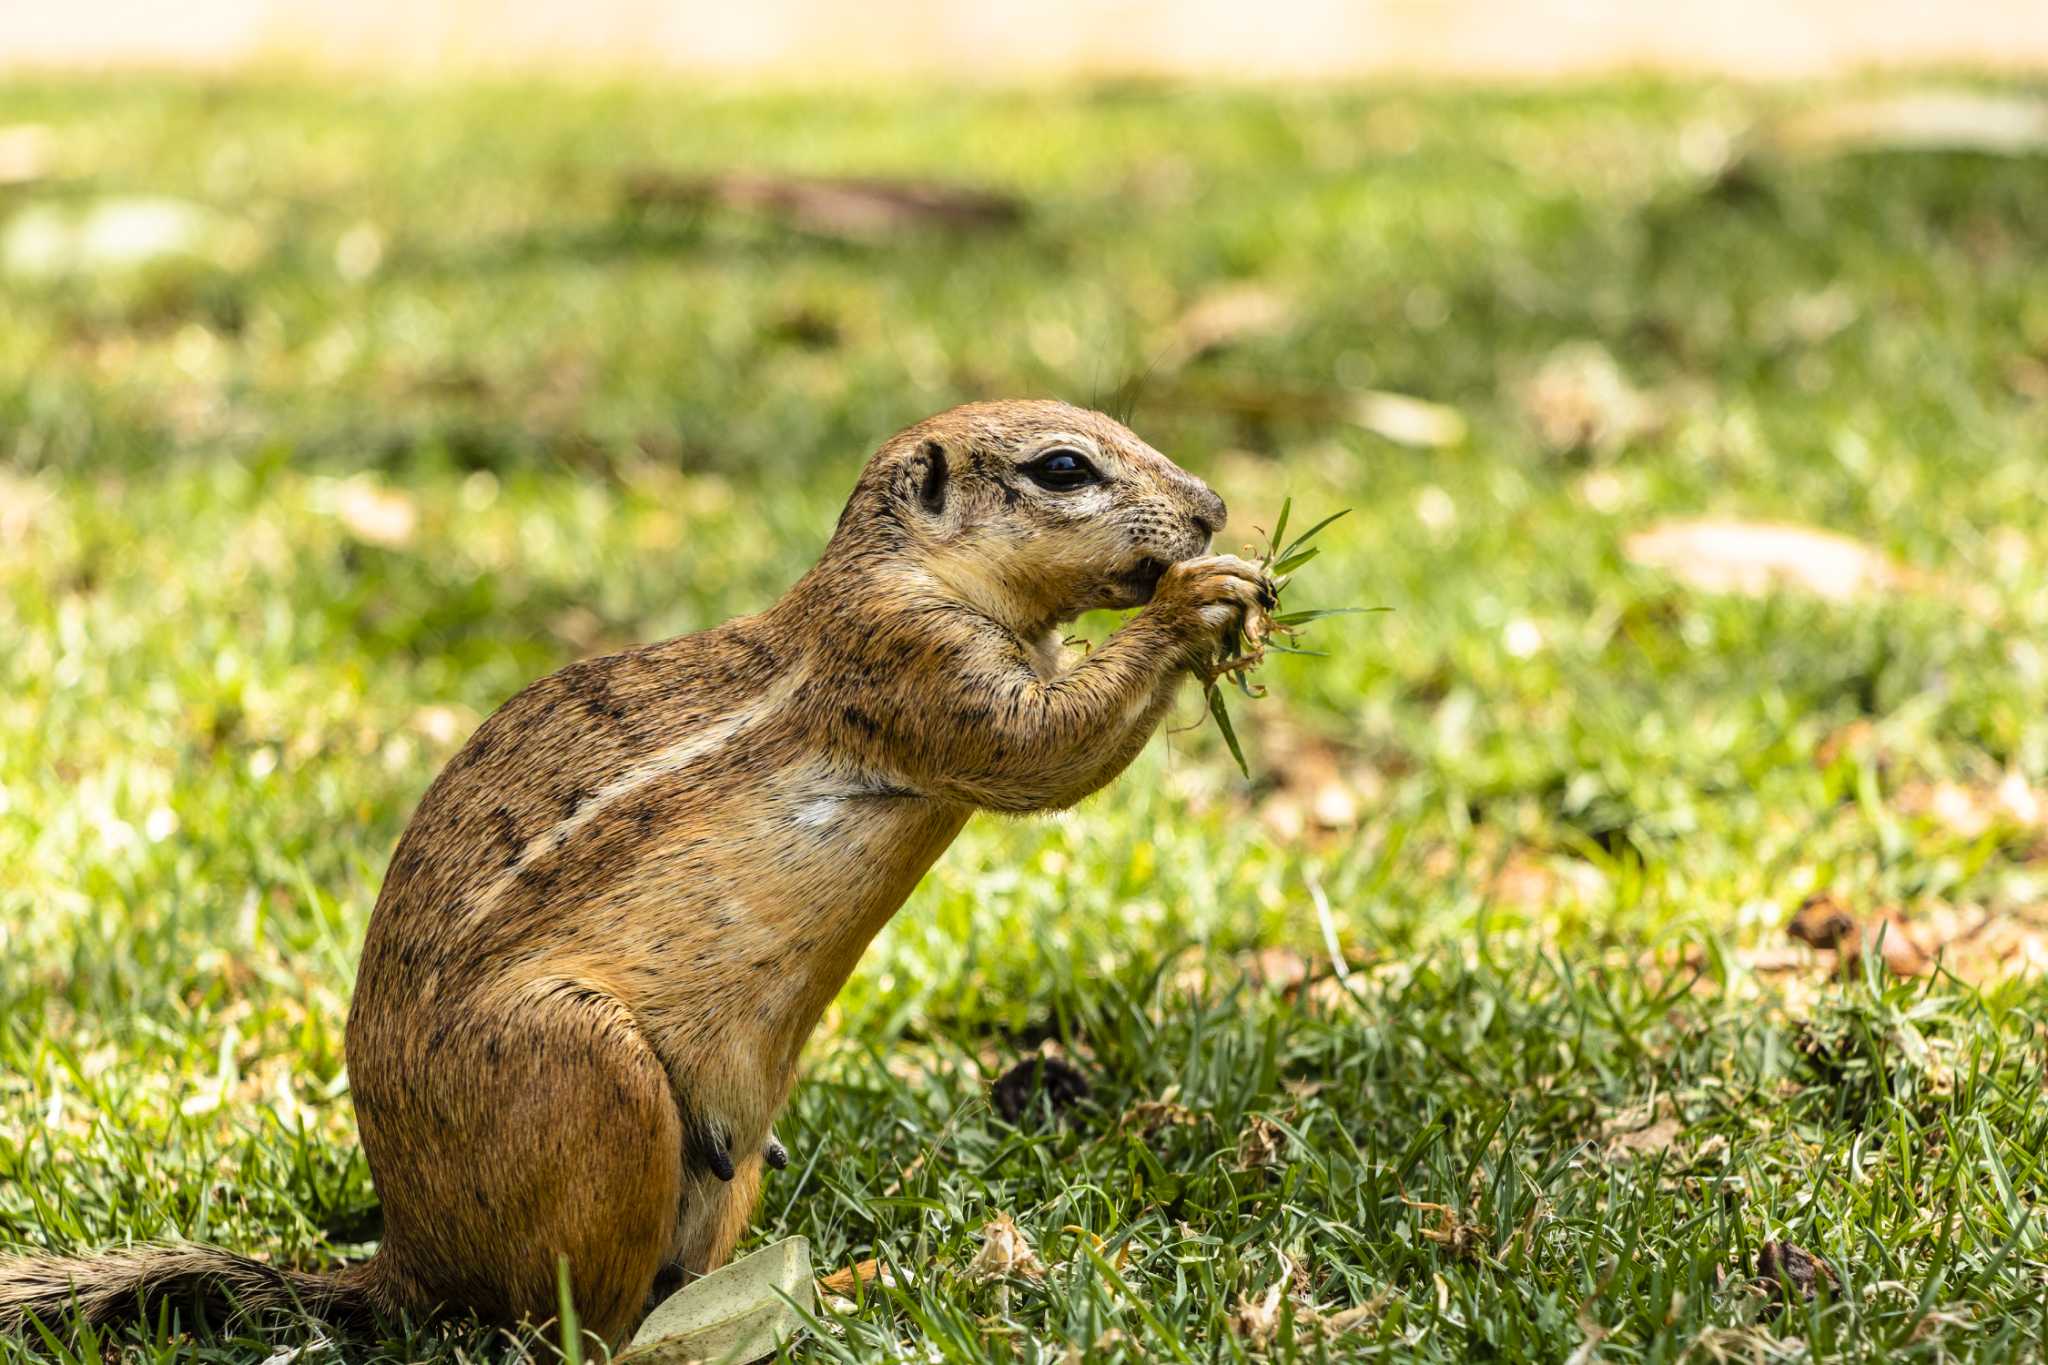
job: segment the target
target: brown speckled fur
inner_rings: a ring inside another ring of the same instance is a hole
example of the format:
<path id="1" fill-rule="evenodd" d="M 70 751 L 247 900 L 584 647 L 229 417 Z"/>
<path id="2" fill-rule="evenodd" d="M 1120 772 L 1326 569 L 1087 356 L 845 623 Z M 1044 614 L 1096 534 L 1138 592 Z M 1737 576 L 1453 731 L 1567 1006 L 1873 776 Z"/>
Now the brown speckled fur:
<path id="1" fill-rule="evenodd" d="M 1110 781 L 1145 744 L 1184 675 L 1265 585 L 1257 569 L 1229 557 L 1202 557 L 1225 515 L 1221 499 L 1112 420 L 1059 403 L 1007 402 L 957 408 L 896 435 L 868 463 L 819 563 L 771 609 L 701 633 L 575 664 L 524 689 L 485 722 L 430 787 L 399 844 L 368 930 L 346 1039 L 352 1090 L 386 1225 L 378 1256 L 350 1273 L 355 1298 L 379 1310 L 469 1308 L 491 1319 L 547 1318 L 556 1306 L 556 1256 L 566 1254 L 584 1324 L 616 1344 L 632 1330 L 657 1280 L 721 1265 L 745 1228 L 761 1178 L 762 1154 L 804 1041 L 868 943 L 976 809 L 1021 812 L 1067 807 Z M 1139 605 L 1147 608 L 1078 663 L 1061 658 L 1055 626 L 1090 607 Z M 1084 452 L 1105 477 L 1100 485 L 1064 493 L 1038 488 L 1021 466 L 1059 446 Z"/>

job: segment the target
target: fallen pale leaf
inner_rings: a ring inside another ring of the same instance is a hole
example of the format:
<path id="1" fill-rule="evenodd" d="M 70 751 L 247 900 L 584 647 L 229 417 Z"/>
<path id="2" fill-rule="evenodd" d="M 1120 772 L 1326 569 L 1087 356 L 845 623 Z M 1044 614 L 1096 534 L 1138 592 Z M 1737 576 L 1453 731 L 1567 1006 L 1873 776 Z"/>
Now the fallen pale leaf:
<path id="1" fill-rule="evenodd" d="M 1482 1238 L 1492 1235 L 1488 1226 L 1464 1221 L 1452 1207 L 1446 1204 L 1411 1200 L 1404 1196 L 1402 1202 L 1410 1208 L 1435 1214 L 1437 1219 L 1435 1226 L 1423 1226 L 1419 1230 L 1423 1237 L 1455 1255 L 1466 1256 L 1476 1251 Z"/>
<path id="2" fill-rule="evenodd" d="M 444 747 L 452 745 L 476 727 L 477 722 L 474 714 L 465 709 L 443 704 L 432 704 L 415 712 L 411 720 L 412 728 L 433 742 Z"/>
<path id="3" fill-rule="evenodd" d="M 659 172 L 641 172 L 627 179 L 626 192 L 629 201 L 643 208 L 666 204 L 695 205 L 711 203 L 781 219 L 805 231 L 863 241 L 878 241 L 906 231 L 935 227 L 961 231 L 983 231 L 1013 226 L 1025 218 L 1025 201 L 1007 194 L 939 181 L 866 177 L 815 177 L 739 172 L 703 177 L 678 177 Z"/>
<path id="4" fill-rule="evenodd" d="M 2018 772 L 2009 772 L 1995 784 L 1967 784 L 1946 780 L 1930 783 L 1909 783 L 1899 790 L 1892 803 L 1904 814 L 1927 817 L 1965 839 L 1975 839 L 2001 825 L 2030 830 L 2048 827 L 2048 795 L 2036 789 Z"/>
<path id="5" fill-rule="evenodd" d="M 1602 1123 L 1601 1130 L 1607 1156 L 1611 1159 L 1651 1156 L 1668 1151 L 1676 1144 L 1683 1131 L 1683 1123 L 1668 1108 L 1660 1106 L 1661 1112 L 1643 1107 L 1622 1111 Z"/>
<path id="6" fill-rule="evenodd" d="M 1142 1136 L 1149 1136 L 1165 1127 L 1192 1126 L 1198 1122 L 1197 1116 L 1187 1106 L 1169 1101 L 1143 1101 L 1134 1105 L 1119 1118 L 1119 1130 L 1135 1130 Z"/>
<path id="7" fill-rule="evenodd" d="M 55 141 L 53 130 L 45 124 L 14 124 L 0 128 L 0 186 L 24 185 L 45 178 L 49 173 Z"/>
<path id="8" fill-rule="evenodd" d="M 0 549 L 7 549 L 27 543 L 44 515 L 55 506 L 56 498 L 45 485 L 36 479 L 17 476 L 0 469 Z"/>
<path id="9" fill-rule="evenodd" d="M 1287 994 L 1297 991 L 1310 977 L 1313 967 L 1305 956 L 1291 949 L 1276 947 L 1268 947 L 1256 950 L 1241 960 L 1245 976 L 1252 984 Z"/>
<path id="10" fill-rule="evenodd" d="M 1916 575 L 1874 549 L 1845 536 L 1802 525 L 1704 519 L 1666 522 L 1630 536 L 1623 545 L 1626 556 L 1637 565 L 1661 569 L 1700 590 L 1762 596 L 1784 587 L 1798 588 L 1831 601 L 1843 601 L 1916 586 Z"/>
<path id="11" fill-rule="evenodd" d="M 967 1271 L 968 1278 L 978 1282 L 1007 1277 L 1042 1278 L 1045 1270 L 1027 1236 L 1008 1215 L 998 1215 L 985 1224 L 982 1230 L 983 1244 Z"/>
<path id="12" fill-rule="evenodd" d="M 1569 342 L 1550 353 L 1536 373 L 1520 387 L 1517 395 L 1524 414 L 1545 446 L 1558 453 L 1587 450 L 1606 455 L 1655 430 L 1665 420 L 1661 407 L 1631 384 L 1609 352 L 1595 341 Z"/>
<path id="13" fill-rule="evenodd" d="M 687 1284 L 649 1312 L 620 1361 L 641 1365 L 670 1365 L 709 1360 L 755 1361 L 771 1354 L 804 1331 L 804 1316 L 815 1313 L 815 1291 L 807 1239 L 793 1236 L 749 1255 Z"/>
<path id="14" fill-rule="evenodd" d="M 1237 1167 L 1244 1170 L 1281 1165 L 1288 1141 L 1286 1133 L 1271 1120 L 1263 1116 L 1253 1115 L 1241 1135 L 1236 1155 Z"/>
<path id="15" fill-rule="evenodd" d="M 1796 1299 L 1812 1299 L 1819 1290 L 1833 1291 L 1840 1281 L 1827 1261 L 1790 1242 L 1766 1241 L 1758 1248 L 1756 1284 L 1771 1298 L 1781 1303 Z"/>
<path id="16" fill-rule="evenodd" d="M 1254 1350 L 1262 1350 L 1272 1342 L 1280 1325 L 1280 1308 L 1287 1289 L 1293 1278 L 1295 1268 L 1283 1258 L 1282 1275 L 1259 1297 L 1242 1296 L 1230 1320 L 1232 1330 Z"/>
<path id="17" fill-rule="evenodd" d="M 1378 1319 L 1393 1296 L 1393 1288 L 1389 1286 L 1380 1290 L 1366 1303 L 1321 1317 L 1319 1325 L 1328 1336 L 1339 1336 L 1367 1325 Z"/>
<path id="18" fill-rule="evenodd" d="M 2048 154 L 2048 100 L 2028 96 L 1953 89 L 1925 89 L 1836 102 L 1797 114 L 1774 129 L 1771 140 L 1780 150 L 1835 155 L 1847 153 L 1894 151 L 1956 151 L 2009 155 Z"/>
<path id="19" fill-rule="evenodd" d="M 857 1284 L 879 1283 L 885 1287 L 898 1287 L 900 1280 L 895 1270 L 877 1259 L 870 1258 L 829 1274 L 817 1281 L 820 1292 L 844 1296 L 853 1294 Z"/>
<path id="20" fill-rule="evenodd" d="M 1519 849 L 1512 852 L 1486 885 L 1489 895 L 1501 902 L 1527 908 L 1539 908 L 1561 903 L 1595 904 L 1604 899 L 1608 888 L 1608 878 L 1599 868 L 1583 860 L 1563 855 L 1545 856 L 1532 851 Z"/>
<path id="21" fill-rule="evenodd" d="M 410 543 L 417 529 L 418 513 L 413 501 L 405 494 L 385 488 L 363 476 L 345 481 L 337 492 L 334 509 L 346 529 L 360 541 L 388 548 L 399 548 Z"/>
<path id="22" fill-rule="evenodd" d="M 1168 373 L 1208 353 L 1254 337 L 1281 333 L 1293 324 L 1296 309 L 1290 297 L 1256 282 L 1238 282 L 1217 287 L 1199 295 L 1169 328 L 1156 365 Z"/>
<path id="23" fill-rule="evenodd" d="M 1864 946 L 1870 935 L 1877 935 L 1879 958 L 1894 975 L 1909 977 L 1925 973 L 1932 963 L 1928 952 L 1902 916 L 1895 911 L 1884 911 L 1865 923 L 1825 892 L 1809 896 L 1787 925 L 1788 935 L 1831 955 L 1836 970 L 1845 976 L 1858 972 Z"/>
<path id="24" fill-rule="evenodd" d="M 13 216 L 0 239 L 0 262 L 10 274 L 34 278 L 138 268 L 168 257 L 198 254 L 221 238 L 225 224 L 216 213 L 192 202 L 164 197 L 107 198 L 76 208 L 40 203 Z"/>
<path id="25" fill-rule="evenodd" d="M 1357 425 L 1397 444 L 1419 448 L 1443 448 L 1462 444 L 1467 432 L 1466 420 L 1455 408 L 1406 395 L 1382 391 L 1367 391 L 1357 395 L 1350 407 L 1350 416 Z"/>

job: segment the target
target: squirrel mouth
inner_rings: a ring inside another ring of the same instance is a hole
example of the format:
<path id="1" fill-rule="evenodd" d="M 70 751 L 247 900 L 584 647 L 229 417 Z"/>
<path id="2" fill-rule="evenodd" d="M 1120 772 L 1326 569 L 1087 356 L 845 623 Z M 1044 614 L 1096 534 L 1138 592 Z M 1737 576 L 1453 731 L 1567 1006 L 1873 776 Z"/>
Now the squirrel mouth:
<path id="1" fill-rule="evenodd" d="M 1149 602 L 1168 566 L 1165 561 L 1149 556 L 1142 559 L 1133 567 L 1117 577 L 1115 583 L 1120 598 L 1128 599 L 1121 605 L 1135 606 Z"/>

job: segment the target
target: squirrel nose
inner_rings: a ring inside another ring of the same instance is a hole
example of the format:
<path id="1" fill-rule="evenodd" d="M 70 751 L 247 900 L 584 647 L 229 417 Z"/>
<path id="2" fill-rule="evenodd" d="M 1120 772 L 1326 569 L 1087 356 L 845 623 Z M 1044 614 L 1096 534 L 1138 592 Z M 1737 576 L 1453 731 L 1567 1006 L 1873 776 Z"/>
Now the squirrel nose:
<path id="1" fill-rule="evenodd" d="M 1197 508 L 1193 515 L 1194 524 L 1206 535 L 1212 537 L 1221 531 L 1227 523 L 1228 513 L 1227 506 L 1222 498 L 1206 487 L 1201 487 L 1197 496 Z"/>

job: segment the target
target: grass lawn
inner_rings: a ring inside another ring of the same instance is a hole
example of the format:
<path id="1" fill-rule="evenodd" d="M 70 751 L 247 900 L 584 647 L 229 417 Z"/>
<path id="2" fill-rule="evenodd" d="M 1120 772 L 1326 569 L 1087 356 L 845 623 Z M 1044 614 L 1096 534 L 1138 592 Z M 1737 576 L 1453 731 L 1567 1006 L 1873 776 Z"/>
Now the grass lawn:
<path id="1" fill-rule="evenodd" d="M 898 1268 L 795 1352 L 803 1360 L 1491 1360 L 2040 1359 L 2048 1332 L 2048 984 L 2048 590 L 2048 163 L 2038 157 L 1892 151 L 1744 156 L 1740 134 L 1828 93 L 1624 85 L 1560 93 L 1204 94 L 1141 86 L 849 99 L 621 89 L 121 82 L 0 85 L 0 129 L 27 124 L 44 178 L 0 192 L 0 1247 L 76 1250 L 180 1234 L 315 1267 L 368 1250 L 379 1213 L 354 1134 L 340 1040 L 357 948 L 391 846 L 426 782 L 476 722 L 527 680 L 585 654 L 699 628 L 766 603 L 816 555 L 865 452 L 897 426 L 963 399 L 1040 393 L 1111 405 L 1231 500 L 1235 543 L 1293 496 L 1297 517 L 1350 506 L 1294 597 L 1393 608 L 1315 627 L 1328 658 L 1277 660 L 1269 700 L 1234 707 L 1255 780 L 1241 779 L 1190 688 L 1179 722 L 1110 790 L 1057 820 L 975 820 L 876 944 L 814 1041 L 751 1243 L 803 1232 L 823 1270 L 876 1256 Z M 742 209 L 633 202 L 634 177 L 734 168 L 957 178 L 1021 196 L 1021 225 L 858 239 Z M 1696 551 L 1663 568 L 1631 537 L 1677 517 L 1792 521 L 1852 538 L 1871 567 L 1839 593 L 1725 591 Z M 337 1344 L 296 1323 L 261 1338 L 170 1321 L 85 1345 L 78 1359 L 339 1360 L 480 1360 L 546 1345 L 457 1327 Z M 1086 1076 L 1086 1100 L 1002 1115 L 991 1081 L 1042 1050 Z M 1770 1242 L 1824 1257 L 1840 1284 L 1811 1298 L 1757 1285 Z M 1828 953 L 1787 937 L 1800 905 L 1819 894 L 1876 932 Z M 984 1224 L 1013 1216 L 1044 1273 L 976 1280 Z M 184 249 L 140 266 L 91 259 L 152 234 Z M 1339 981 L 1309 887 L 1323 887 L 1349 974 Z M 1886 965 L 1905 938 L 1942 957 L 1929 972 Z"/>

